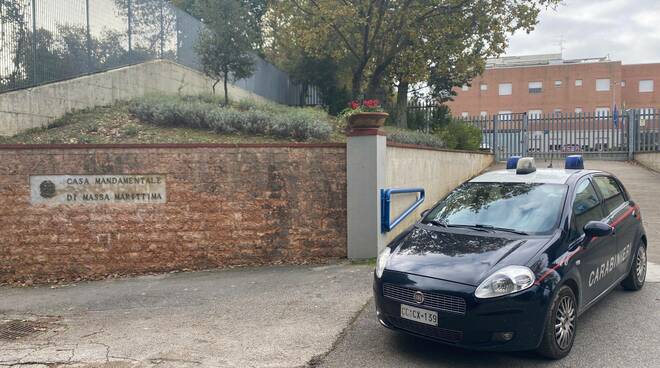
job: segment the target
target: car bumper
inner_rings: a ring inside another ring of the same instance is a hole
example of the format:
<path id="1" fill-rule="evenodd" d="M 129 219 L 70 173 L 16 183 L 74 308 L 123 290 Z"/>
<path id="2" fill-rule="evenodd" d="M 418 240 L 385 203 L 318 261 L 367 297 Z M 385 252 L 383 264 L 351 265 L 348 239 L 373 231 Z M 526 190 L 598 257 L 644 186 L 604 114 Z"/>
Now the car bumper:
<path id="1" fill-rule="evenodd" d="M 539 347 L 543 333 L 545 317 L 551 299 L 550 290 L 536 285 L 519 293 L 491 299 L 477 299 L 474 295 L 475 287 L 426 277 L 389 271 L 385 271 L 381 279 L 374 278 L 374 291 L 377 313 L 380 323 L 386 327 L 447 344 L 470 349 L 496 351 L 509 351 L 530 350 Z M 465 302 L 464 313 L 452 312 L 407 300 L 403 298 L 394 299 L 390 292 L 386 297 L 382 291 L 384 283 L 425 293 L 438 294 L 462 298 Z M 438 312 L 438 327 L 432 326 L 401 318 L 401 303 Z M 502 337 L 502 333 L 513 332 L 512 338 L 507 340 Z"/>

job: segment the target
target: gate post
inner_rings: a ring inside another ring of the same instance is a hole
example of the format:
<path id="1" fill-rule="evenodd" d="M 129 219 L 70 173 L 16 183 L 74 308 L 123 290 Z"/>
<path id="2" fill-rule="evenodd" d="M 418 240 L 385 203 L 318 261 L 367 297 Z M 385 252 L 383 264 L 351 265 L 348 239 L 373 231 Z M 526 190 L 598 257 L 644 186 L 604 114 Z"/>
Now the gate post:
<path id="1" fill-rule="evenodd" d="M 635 143 L 635 127 L 637 123 L 636 115 L 634 108 L 627 111 L 628 129 L 627 128 L 628 139 L 628 160 L 631 161 L 634 159 Z"/>
<path id="2" fill-rule="evenodd" d="M 353 129 L 348 133 L 347 142 L 347 243 L 348 259 L 361 259 L 377 257 L 378 252 L 385 247 L 385 237 L 381 232 L 380 189 L 385 187 L 386 143 L 386 136 L 384 132 L 376 128 Z"/>
<path id="3" fill-rule="evenodd" d="M 529 146 L 528 129 L 528 125 L 529 121 L 528 118 L 528 114 L 526 111 L 523 115 L 523 127 L 522 131 L 523 137 L 523 144 L 522 151 L 523 149 L 522 156 L 524 157 L 528 156 L 529 152 Z"/>
<path id="4" fill-rule="evenodd" d="M 497 140 L 498 133 L 497 135 L 498 115 L 496 114 L 493 115 L 492 124 L 493 135 L 492 140 L 492 148 L 494 156 L 495 162 L 499 161 L 498 152 L 498 138 Z"/>

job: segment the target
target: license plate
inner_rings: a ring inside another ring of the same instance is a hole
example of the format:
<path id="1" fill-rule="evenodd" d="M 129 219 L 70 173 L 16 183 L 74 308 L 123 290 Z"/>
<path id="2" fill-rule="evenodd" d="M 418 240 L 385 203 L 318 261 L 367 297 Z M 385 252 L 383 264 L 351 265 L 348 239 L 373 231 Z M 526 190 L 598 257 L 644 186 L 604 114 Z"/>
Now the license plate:
<path id="1" fill-rule="evenodd" d="M 426 324 L 434 326 L 438 326 L 438 316 L 437 312 L 401 304 L 401 316 L 402 318 Z"/>

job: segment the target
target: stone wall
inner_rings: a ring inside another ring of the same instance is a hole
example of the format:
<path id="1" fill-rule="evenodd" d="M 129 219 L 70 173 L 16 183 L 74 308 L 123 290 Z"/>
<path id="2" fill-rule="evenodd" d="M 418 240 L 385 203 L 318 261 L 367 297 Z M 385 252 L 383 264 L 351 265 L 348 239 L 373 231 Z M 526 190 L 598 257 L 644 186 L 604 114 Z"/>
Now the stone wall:
<path id="1" fill-rule="evenodd" d="M 126 100 L 152 93 L 177 94 L 189 94 L 210 93 L 212 89 L 212 81 L 199 72 L 168 60 L 156 60 L 135 65 L 27 89 L 0 94 L 0 135 L 14 135 L 27 129 L 41 127 L 71 111 L 93 107 L 109 105 L 117 101 Z M 250 98 L 260 101 L 267 101 L 264 98 L 230 84 L 229 92 L 230 97 L 237 100 Z"/>
<path id="2" fill-rule="evenodd" d="M 346 148 L 344 144 L 232 145 L 0 146 L 0 279 L 0 283 L 69 281 L 114 275 L 257 264 L 306 262 L 346 256 Z M 165 179 L 166 203 L 40 204 L 31 201 L 30 177 L 37 175 L 99 175 L 103 174 L 160 175 Z"/>
<path id="3" fill-rule="evenodd" d="M 660 152 L 651 152 L 647 153 L 634 153 L 634 160 L 647 168 L 660 173 Z"/>
<path id="4" fill-rule="evenodd" d="M 388 188 L 405 188 L 420 187 L 425 189 L 426 201 L 392 231 L 387 234 L 386 242 L 390 241 L 403 230 L 418 220 L 421 213 L 424 209 L 430 208 L 450 191 L 465 181 L 477 175 L 493 164 L 494 158 L 492 154 L 479 152 L 431 149 L 393 143 L 388 143 L 385 175 Z M 415 201 L 415 194 L 398 194 L 392 197 L 391 214 L 392 220 Z"/>

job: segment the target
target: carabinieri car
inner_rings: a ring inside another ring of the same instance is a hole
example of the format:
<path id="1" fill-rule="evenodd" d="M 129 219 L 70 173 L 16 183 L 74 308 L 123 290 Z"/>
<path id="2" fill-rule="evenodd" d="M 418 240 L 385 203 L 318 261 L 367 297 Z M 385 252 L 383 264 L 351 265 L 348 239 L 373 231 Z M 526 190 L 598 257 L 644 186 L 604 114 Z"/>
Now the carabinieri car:
<path id="1" fill-rule="evenodd" d="M 620 181 L 609 173 L 584 169 L 581 156 L 569 156 L 565 169 L 536 169 L 533 158 L 521 158 L 511 164 L 515 169 L 488 172 L 463 184 L 422 214 L 422 219 L 393 240 L 378 256 L 373 284 L 378 318 L 383 326 L 425 338 L 465 348 L 496 351 L 535 350 L 548 358 L 559 359 L 570 353 L 576 333 L 578 316 L 620 284 L 627 290 L 640 290 L 645 282 L 647 238 L 642 224 L 640 211 Z"/>

